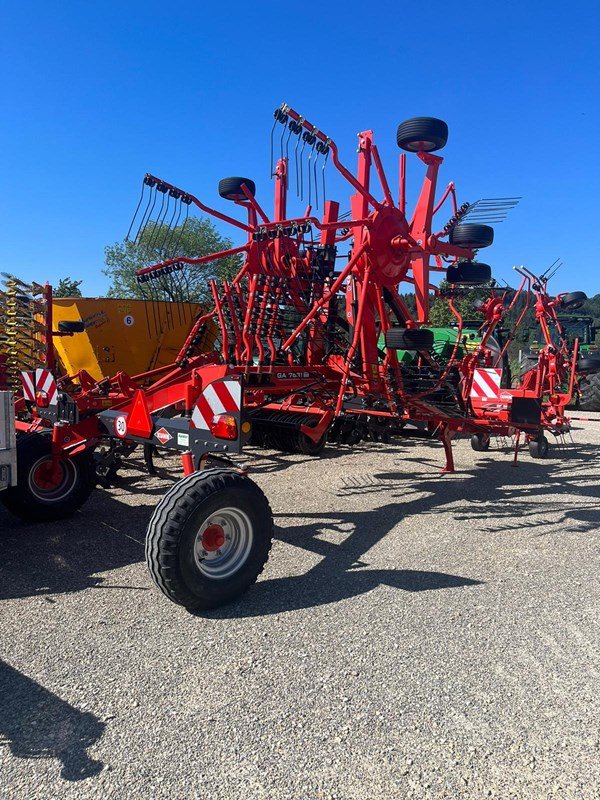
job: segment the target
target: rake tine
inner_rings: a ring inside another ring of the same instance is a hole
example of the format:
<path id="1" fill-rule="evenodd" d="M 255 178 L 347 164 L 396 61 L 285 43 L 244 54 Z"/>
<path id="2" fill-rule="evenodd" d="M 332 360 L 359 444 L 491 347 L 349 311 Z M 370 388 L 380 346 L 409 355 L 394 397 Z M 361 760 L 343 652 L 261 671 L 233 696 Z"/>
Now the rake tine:
<path id="1" fill-rule="evenodd" d="M 124 241 L 129 241 L 129 237 L 131 233 L 133 226 L 139 210 L 144 196 L 146 183 L 142 183 L 142 191 L 136 208 L 133 216 L 126 236 Z"/>

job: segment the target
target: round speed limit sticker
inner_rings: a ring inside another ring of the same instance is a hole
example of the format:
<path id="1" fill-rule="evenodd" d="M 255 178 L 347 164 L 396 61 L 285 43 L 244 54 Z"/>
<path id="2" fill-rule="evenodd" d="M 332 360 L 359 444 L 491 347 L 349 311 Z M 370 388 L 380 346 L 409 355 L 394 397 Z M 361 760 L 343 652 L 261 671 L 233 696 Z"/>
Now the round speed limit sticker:
<path id="1" fill-rule="evenodd" d="M 129 314 L 124 317 L 123 321 L 126 326 L 130 327 L 134 325 L 135 321 L 133 316 Z"/>
<path id="2" fill-rule="evenodd" d="M 127 432 L 127 417 L 123 415 L 120 415 L 115 418 L 114 423 L 114 428 L 116 435 L 122 438 L 126 436 Z"/>

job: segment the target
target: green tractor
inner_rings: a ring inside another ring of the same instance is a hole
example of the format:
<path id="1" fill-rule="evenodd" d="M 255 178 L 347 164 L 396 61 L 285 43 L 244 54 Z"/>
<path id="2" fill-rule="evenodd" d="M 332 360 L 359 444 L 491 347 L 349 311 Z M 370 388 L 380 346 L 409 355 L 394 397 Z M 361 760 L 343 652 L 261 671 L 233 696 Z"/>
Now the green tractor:
<path id="1" fill-rule="evenodd" d="M 564 335 L 570 349 L 574 346 L 575 339 L 579 338 L 579 357 L 577 363 L 576 402 L 578 407 L 583 410 L 592 411 L 600 411 L 600 344 L 596 340 L 598 330 L 591 316 L 559 315 L 558 319 L 563 329 Z M 541 346 L 535 339 L 531 344 L 529 350 L 522 354 L 520 364 L 521 375 L 536 366 L 538 358 L 537 351 Z M 558 341 L 559 332 L 553 329 L 552 336 Z"/>

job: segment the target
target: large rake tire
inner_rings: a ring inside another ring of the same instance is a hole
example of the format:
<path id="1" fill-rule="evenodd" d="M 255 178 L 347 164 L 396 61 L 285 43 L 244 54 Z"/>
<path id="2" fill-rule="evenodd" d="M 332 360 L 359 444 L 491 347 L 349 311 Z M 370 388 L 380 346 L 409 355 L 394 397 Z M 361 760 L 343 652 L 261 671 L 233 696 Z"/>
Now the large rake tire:
<path id="1" fill-rule="evenodd" d="M 465 223 L 456 226 L 450 231 L 449 240 L 451 244 L 466 247 L 473 249 L 479 249 L 492 245 L 494 238 L 494 229 L 490 226 L 481 224 L 469 223 Z"/>
<path id="2" fill-rule="evenodd" d="M 411 329 L 396 327 L 392 327 L 387 332 L 385 338 L 387 347 L 398 350 L 417 351 L 428 351 L 433 347 L 434 341 L 434 335 L 432 331 L 428 329 Z"/>
<path id="3" fill-rule="evenodd" d="M 418 117 L 407 120 L 399 125 L 397 131 L 397 144 L 401 149 L 412 152 L 431 152 L 441 149 L 446 145 L 448 137 L 448 126 L 444 121 L 430 117 Z"/>
<path id="4" fill-rule="evenodd" d="M 52 522 L 72 516 L 88 499 L 96 484 L 95 466 L 91 450 L 71 458 L 61 459 L 56 475 L 52 469 L 52 460 L 51 437 L 45 433 L 39 433 L 21 434 L 17 436 L 17 485 L 9 488 L 0 494 L 0 498 L 5 507 L 16 516 L 27 522 Z"/>
<path id="5" fill-rule="evenodd" d="M 592 375 L 588 375 L 580 380 L 579 387 L 579 408 L 586 411 L 600 411 L 600 372 Z"/>
<path id="6" fill-rule="evenodd" d="M 478 262 L 466 262 L 459 262 L 448 267 L 446 276 L 448 283 L 459 285 L 481 285 L 487 283 L 491 280 L 491 266 Z"/>
<path id="7" fill-rule="evenodd" d="M 247 178 L 239 177 L 230 177 L 219 180 L 218 191 L 220 196 L 227 200 L 236 201 L 243 201 L 248 199 L 242 190 L 242 184 L 245 184 L 253 197 L 255 195 L 256 189 L 254 181 Z"/>
<path id="8" fill-rule="evenodd" d="M 254 583 L 268 559 L 273 533 L 272 513 L 265 495 L 254 482 L 232 469 L 214 468 L 194 473 L 176 483 L 159 502 L 149 523 L 146 540 L 146 558 L 150 575 L 160 590 L 172 601 L 192 611 L 201 611 L 219 607 L 236 599 Z"/>

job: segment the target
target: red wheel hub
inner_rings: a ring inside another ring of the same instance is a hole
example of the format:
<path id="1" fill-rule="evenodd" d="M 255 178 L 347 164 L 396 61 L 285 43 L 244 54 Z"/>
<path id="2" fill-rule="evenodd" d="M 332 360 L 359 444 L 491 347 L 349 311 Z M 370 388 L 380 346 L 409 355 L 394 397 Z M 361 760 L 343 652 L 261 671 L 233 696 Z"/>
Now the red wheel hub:
<path id="1" fill-rule="evenodd" d="M 202 535 L 202 543 L 203 549 L 209 552 L 215 551 L 222 547 L 225 541 L 225 534 L 222 526 L 216 524 L 212 524 L 205 529 Z"/>
<path id="2" fill-rule="evenodd" d="M 48 460 L 41 463 L 37 466 L 33 473 L 33 481 L 38 488 L 44 491 L 51 491 L 59 487 L 63 479 L 63 467 L 59 464 L 53 465 L 52 461 Z"/>

